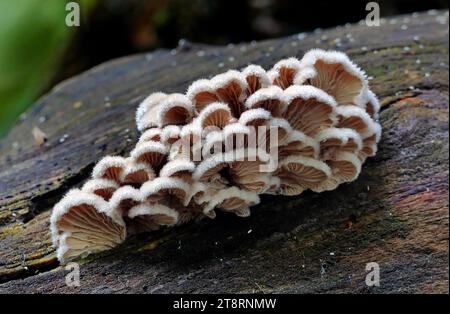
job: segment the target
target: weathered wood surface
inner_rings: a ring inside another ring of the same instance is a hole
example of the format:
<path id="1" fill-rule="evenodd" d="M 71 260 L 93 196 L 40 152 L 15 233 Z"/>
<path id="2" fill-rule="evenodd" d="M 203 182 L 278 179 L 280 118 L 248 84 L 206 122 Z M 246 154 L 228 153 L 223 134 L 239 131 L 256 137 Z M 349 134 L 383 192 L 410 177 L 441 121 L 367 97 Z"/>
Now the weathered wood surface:
<path id="1" fill-rule="evenodd" d="M 448 292 L 448 156 L 448 12 L 433 12 L 386 19 L 378 29 L 358 25 L 263 42 L 225 47 L 207 47 L 185 45 L 174 53 L 163 51 L 128 57 L 106 63 L 58 86 L 37 102 L 0 145 L 0 293 L 54 293 L 89 292 L 108 293 L 230 292 L 360 293 L 373 292 Z M 66 270 L 56 262 L 48 231 L 48 218 L 52 206 L 68 188 L 81 185 L 88 177 L 95 162 L 105 154 L 125 154 L 132 148 L 138 135 L 133 121 L 135 106 L 152 91 L 182 92 L 193 80 L 221 72 L 228 68 L 239 68 L 254 62 L 268 68 L 279 59 L 289 56 L 300 56 L 312 47 L 333 48 L 345 51 L 373 77 L 371 85 L 382 101 L 381 121 L 384 131 L 378 155 L 366 163 L 359 179 L 334 191 L 319 194 L 305 193 L 297 197 L 266 197 L 247 220 L 223 213 L 215 220 L 130 239 L 118 249 L 81 261 L 81 287 L 65 286 Z M 381 272 L 381 286 L 369 288 L 365 284 L 365 265 L 370 262 L 378 262 Z M 48 142 L 39 149 L 30 133 L 35 124 L 48 135 Z"/>

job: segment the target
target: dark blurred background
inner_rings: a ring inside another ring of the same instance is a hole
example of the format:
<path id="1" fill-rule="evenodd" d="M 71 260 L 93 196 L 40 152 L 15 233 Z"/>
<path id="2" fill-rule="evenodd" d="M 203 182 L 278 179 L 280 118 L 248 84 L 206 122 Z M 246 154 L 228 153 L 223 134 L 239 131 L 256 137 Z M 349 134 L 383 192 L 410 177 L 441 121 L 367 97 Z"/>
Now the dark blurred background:
<path id="1" fill-rule="evenodd" d="M 67 27 L 65 23 L 67 0 L 1 0 L 0 5 L 0 137 L 4 135 L 17 119 L 35 100 L 58 82 L 112 58 L 162 48 L 175 48 L 180 39 L 214 45 L 218 45 L 270 38 L 357 22 L 366 16 L 366 1 L 333 1 L 243 0 L 239 1 L 195 0 L 78 0 L 81 16 L 80 27 Z M 448 9 L 448 0 L 388 0 L 379 2 L 382 17 L 435 9 Z"/>

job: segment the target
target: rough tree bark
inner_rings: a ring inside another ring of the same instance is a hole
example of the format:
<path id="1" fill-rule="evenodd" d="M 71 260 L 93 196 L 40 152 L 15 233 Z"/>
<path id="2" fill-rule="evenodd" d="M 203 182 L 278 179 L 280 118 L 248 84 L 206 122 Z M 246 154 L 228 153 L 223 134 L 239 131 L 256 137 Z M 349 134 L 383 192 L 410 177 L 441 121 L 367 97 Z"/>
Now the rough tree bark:
<path id="1" fill-rule="evenodd" d="M 84 292 L 113 293 L 218 292 L 333 293 L 448 292 L 448 98 L 448 12 L 430 12 L 386 19 L 379 28 L 355 25 L 268 41 L 223 47 L 210 47 L 186 44 L 173 53 L 162 51 L 118 59 L 99 66 L 57 86 L 30 109 L 0 145 L 0 293 L 59 293 Z M 48 219 L 52 206 L 69 188 L 79 186 L 87 179 L 95 162 L 105 154 L 125 154 L 133 147 L 138 135 L 133 121 L 136 105 L 152 91 L 181 92 L 195 79 L 254 63 L 270 68 L 277 60 L 290 56 L 300 57 L 312 47 L 333 48 L 345 51 L 372 76 L 371 86 L 382 101 L 381 123 L 384 131 L 378 155 L 366 163 L 358 180 L 327 193 L 305 193 L 297 197 L 264 197 L 261 205 L 255 207 L 248 220 L 221 213 L 217 219 L 130 239 L 117 249 L 81 260 L 81 287 L 65 286 L 66 270 L 58 264 L 49 238 Z M 378 262 L 381 273 L 381 287 L 367 287 L 365 283 L 365 265 L 370 262 Z M 47 134 L 48 141 L 42 148 L 36 145 L 31 135 L 32 126 L 37 126 Z"/>

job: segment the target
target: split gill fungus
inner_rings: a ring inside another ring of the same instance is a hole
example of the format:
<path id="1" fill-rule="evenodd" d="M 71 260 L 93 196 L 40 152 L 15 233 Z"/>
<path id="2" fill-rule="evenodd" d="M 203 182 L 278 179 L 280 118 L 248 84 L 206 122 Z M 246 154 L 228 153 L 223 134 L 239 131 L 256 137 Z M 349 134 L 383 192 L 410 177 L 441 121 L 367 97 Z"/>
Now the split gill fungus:
<path id="1" fill-rule="evenodd" d="M 124 241 L 128 235 L 170 227 L 205 218 L 215 219 L 217 210 L 233 213 L 240 217 L 250 216 L 250 207 L 260 202 L 260 194 L 298 195 L 307 189 L 317 192 L 333 190 L 343 183 L 352 181 L 357 178 L 366 159 L 375 155 L 381 135 L 381 127 L 378 121 L 379 103 L 374 93 L 370 91 L 365 73 L 343 53 L 315 49 L 306 53 L 302 59 L 291 58 L 279 61 L 267 72 L 260 66 L 250 65 L 241 71 L 230 70 L 209 80 L 201 79 L 192 83 L 185 94 L 156 92 L 144 99 L 136 111 L 136 123 L 141 135 L 135 147 L 128 156 L 106 156 L 97 163 L 92 172 L 92 178 L 79 189 L 70 190 L 54 207 L 51 217 L 51 232 L 58 259 L 63 262 L 113 248 Z"/>

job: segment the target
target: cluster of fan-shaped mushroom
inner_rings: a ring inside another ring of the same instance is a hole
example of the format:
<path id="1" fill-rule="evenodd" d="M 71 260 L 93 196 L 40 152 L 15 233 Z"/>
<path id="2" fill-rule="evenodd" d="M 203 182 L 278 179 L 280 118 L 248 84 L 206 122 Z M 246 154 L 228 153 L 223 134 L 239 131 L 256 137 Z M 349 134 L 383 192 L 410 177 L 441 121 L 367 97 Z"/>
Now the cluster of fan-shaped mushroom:
<path id="1" fill-rule="evenodd" d="M 260 202 L 259 193 L 297 195 L 308 189 L 317 192 L 335 189 L 339 184 L 356 179 L 366 158 L 375 154 L 381 134 L 378 118 L 379 104 L 376 97 L 369 89 L 365 74 L 343 53 L 333 51 L 311 50 L 300 60 L 292 58 L 279 61 L 269 72 L 256 65 L 250 65 L 241 71 L 231 70 L 207 80 L 198 80 L 189 87 L 186 94 L 167 94 L 159 92 L 150 95 L 140 105 L 136 113 L 137 127 L 142 133 L 138 142 L 128 157 L 108 156 L 99 161 L 93 170 L 92 177 L 81 189 L 71 190 L 54 208 L 51 219 L 51 231 L 59 260 L 65 260 L 112 248 L 122 242 L 127 235 L 179 224 L 204 217 L 214 218 L 216 209 L 234 213 L 244 217 L 250 214 L 249 207 Z"/>

